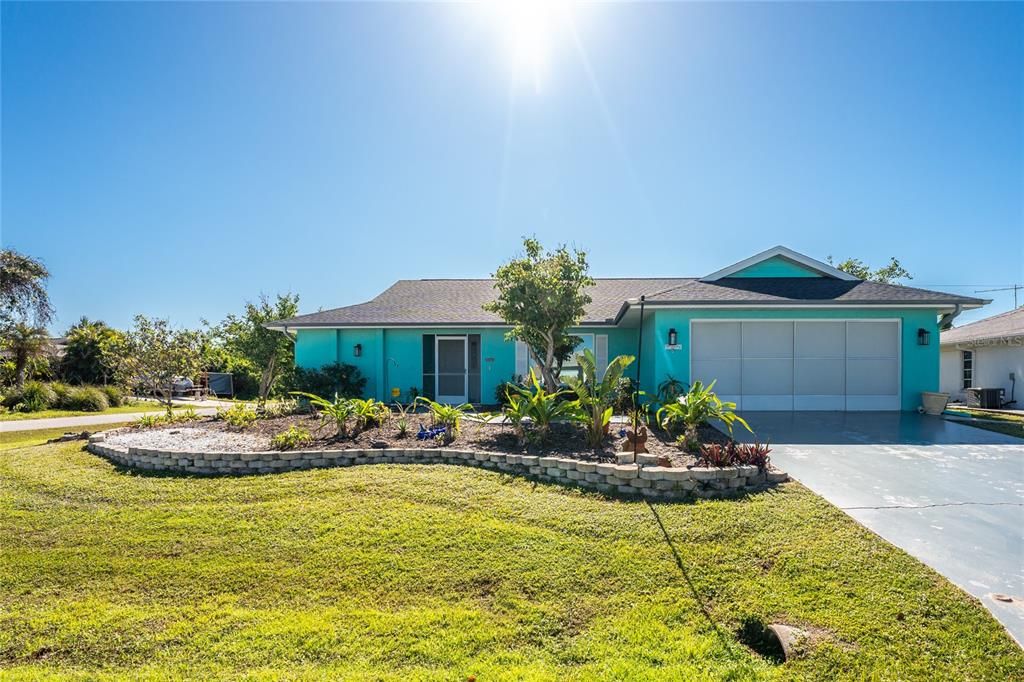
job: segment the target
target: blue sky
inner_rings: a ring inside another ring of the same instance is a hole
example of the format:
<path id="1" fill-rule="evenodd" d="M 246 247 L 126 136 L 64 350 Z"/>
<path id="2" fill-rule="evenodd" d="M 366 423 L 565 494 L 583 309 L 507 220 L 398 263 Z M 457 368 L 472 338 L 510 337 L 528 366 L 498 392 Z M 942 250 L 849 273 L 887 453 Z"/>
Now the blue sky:
<path id="1" fill-rule="evenodd" d="M 1024 281 L 1024 5 L 784 5 L 610 4 L 572 8 L 572 30 L 552 21 L 541 66 L 525 69 L 509 47 L 532 30 L 499 13 L 458 4 L 2 4 L 2 242 L 46 261 L 60 330 L 83 314 L 125 326 L 137 311 L 185 325 L 221 318 L 261 292 L 297 291 L 305 312 L 369 299 L 398 278 L 486 276 L 518 249 L 521 234 L 536 234 L 547 245 L 565 241 L 588 250 L 595 276 L 700 276 L 779 242 L 816 258 L 856 256 L 877 265 L 896 255 L 916 276 L 912 283 L 961 293 Z M 1010 309 L 1013 295 L 1002 292 L 992 306 L 965 319 Z"/>

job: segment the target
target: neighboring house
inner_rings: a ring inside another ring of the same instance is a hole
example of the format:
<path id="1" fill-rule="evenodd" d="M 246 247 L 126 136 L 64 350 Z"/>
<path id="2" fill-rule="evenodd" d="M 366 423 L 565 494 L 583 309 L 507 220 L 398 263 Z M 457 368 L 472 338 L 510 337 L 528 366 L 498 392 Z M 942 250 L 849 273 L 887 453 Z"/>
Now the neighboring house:
<path id="1" fill-rule="evenodd" d="M 589 292 L 593 299 L 576 334 L 594 351 L 601 366 L 618 354 L 638 354 L 642 313 L 642 356 L 630 368 L 634 378 L 639 364 L 641 388 L 651 396 L 669 375 L 684 382 L 716 380 L 715 392 L 746 410 L 914 410 L 920 405 L 920 392 L 939 389 L 939 319 L 951 320 L 961 309 L 981 307 L 987 301 L 933 291 L 862 281 L 827 264 L 779 246 L 700 278 L 654 278 L 598 279 Z M 493 403 L 498 384 L 527 372 L 527 353 L 524 344 L 504 340 L 507 328 L 496 315 L 483 311 L 482 305 L 496 296 L 492 279 L 401 280 L 369 302 L 295 317 L 267 325 L 295 336 L 296 364 L 310 369 L 336 362 L 355 364 L 367 379 L 366 394 L 389 401 L 395 389 L 406 395 L 411 387 L 440 401 Z"/>
<path id="2" fill-rule="evenodd" d="M 1016 391 L 1015 383 L 1024 378 L 1024 307 L 1018 309 L 941 332 L 941 391 L 950 394 L 953 399 L 965 400 L 964 388 L 1004 388 L 1006 401 L 1017 399 L 1016 409 L 1020 409 L 1022 400 L 1013 395 Z"/>

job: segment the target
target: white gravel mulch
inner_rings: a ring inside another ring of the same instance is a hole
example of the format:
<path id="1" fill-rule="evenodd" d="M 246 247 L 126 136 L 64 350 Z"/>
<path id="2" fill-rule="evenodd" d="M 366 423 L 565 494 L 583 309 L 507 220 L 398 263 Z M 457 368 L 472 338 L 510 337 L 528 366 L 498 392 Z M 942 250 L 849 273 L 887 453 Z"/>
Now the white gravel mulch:
<path id="1" fill-rule="evenodd" d="M 105 439 L 107 443 L 114 446 L 148 448 L 170 451 L 216 452 L 235 451 L 265 451 L 270 449 L 269 439 L 263 436 L 206 429 L 198 428 L 132 430 L 110 435 Z"/>

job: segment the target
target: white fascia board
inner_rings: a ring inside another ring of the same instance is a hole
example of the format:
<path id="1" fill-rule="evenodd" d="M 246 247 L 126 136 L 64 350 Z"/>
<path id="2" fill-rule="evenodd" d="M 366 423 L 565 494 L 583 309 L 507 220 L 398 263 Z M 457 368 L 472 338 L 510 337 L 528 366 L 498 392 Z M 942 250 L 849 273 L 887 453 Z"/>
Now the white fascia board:
<path id="1" fill-rule="evenodd" d="M 779 245 L 703 277 L 700 281 L 708 282 L 727 277 L 751 266 L 774 257 L 782 257 L 818 272 L 825 276 L 846 281 L 860 281 L 858 278 L 827 264 L 783 246 Z"/>

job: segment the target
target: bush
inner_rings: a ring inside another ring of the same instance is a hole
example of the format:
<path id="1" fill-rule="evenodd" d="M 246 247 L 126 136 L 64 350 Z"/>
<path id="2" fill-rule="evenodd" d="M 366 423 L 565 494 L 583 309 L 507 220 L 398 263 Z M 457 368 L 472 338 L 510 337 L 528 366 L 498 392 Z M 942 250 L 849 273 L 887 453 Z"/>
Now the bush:
<path id="1" fill-rule="evenodd" d="M 292 425 L 288 430 L 274 435 L 271 440 L 271 445 L 274 449 L 283 450 L 290 450 L 308 444 L 313 440 L 308 430 Z"/>
<path id="2" fill-rule="evenodd" d="M 28 381 L 24 385 L 20 392 L 21 411 L 28 412 L 33 412 L 47 409 L 56 404 L 57 397 L 52 388 L 47 384 L 37 381 Z"/>
<path id="3" fill-rule="evenodd" d="M 237 429 L 243 429 L 252 425 L 258 418 L 256 411 L 241 403 L 234 405 L 228 409 L 218 411 L 216 417 L 224 420 L 229 427 Z"/>
<path id="4" fill-rule="evenodd" d="M 105 395 L 110 407 L 118 407 L 124 404 L 124 395 L 120 388 L 108 385 L 109 386 L 98 387 Z"/>
<path id="5" fill-rule="evenodd" d="M 525 384 L 518 382 L 513 378 L 507 381 L 501 382 L 496 386 L 494 397 L 495 397 L 495 404 L 501 406 L 506 406 L 510 404 L 509 393 L 513 396 L 517 395 L 519 388 L 525 387 Z"/>
<path id="6" fill-rule="evenodd" d="M 101 390 L 97 388 L 84 386 L 71 389 L 67 398 L 67 409 L 73 410 L 93 412 L 100 412 L 110 407 L 106 394 Z"/>
<path id="7" fill-rule="evenodd" d="M 49 386 L 54 393 L 55 399 L 51 406 L 55 408 L 68 409 L 70 395 L 73 389 L 71 386 L 63 382 L 56 381 L 50 382 Z"/>
<path id="8" fill-rule="evenodd" d="M 333 363 L 323 366 L 318 370 L 312 370 L 301 368 L 296 368 L 292 382 L 292 391 L 313 394 L 319 396 L 337 396 L 347 398 L 361 397 L 366 384 L 366 378 L 362 376 L 358 368 L 353 365 L 340 363 Z"/>

